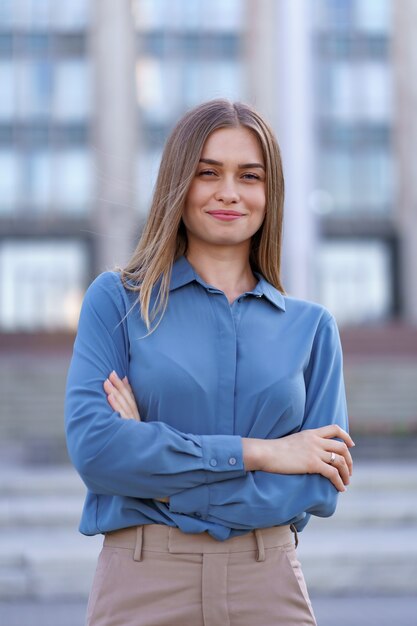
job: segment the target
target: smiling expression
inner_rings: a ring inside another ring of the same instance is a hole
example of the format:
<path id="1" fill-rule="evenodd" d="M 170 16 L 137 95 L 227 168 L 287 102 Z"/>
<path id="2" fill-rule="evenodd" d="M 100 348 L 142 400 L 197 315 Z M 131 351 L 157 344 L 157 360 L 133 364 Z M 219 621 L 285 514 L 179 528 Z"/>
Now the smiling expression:
<path id="1" fill-rule="evenodd" d="M 187 195 L 183 212 L 183 221 L 186 228 L 189 249 L 194 243 L 211 245 L 232 246 L 240 245 L 249 248 L 251 239 L 261 226 L 265 216 L 265 164 L 260 145 L 255 135 L 244 126 L 218 129 L 209 136 L 204 145 L 196 173 Z"/>

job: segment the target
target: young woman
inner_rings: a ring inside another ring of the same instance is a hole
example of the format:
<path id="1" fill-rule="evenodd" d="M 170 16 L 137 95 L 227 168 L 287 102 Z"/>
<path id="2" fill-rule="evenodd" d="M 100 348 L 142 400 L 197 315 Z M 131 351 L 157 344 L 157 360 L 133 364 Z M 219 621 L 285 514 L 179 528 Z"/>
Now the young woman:
<path id="1" fill-rule="evenodd" d="M 352 469 L 343 378 L 341 348 L 335 320 L 323 306 L 285 296 L 280 277 L 280 259 L 284 184 L 279 150 L 274 135 L 260 115 L 247 105 L 217 99 L 194 108 L 177 123 L 165 147 L 147 224 L 127 268 L 102 273 L 86 291 L 68 377 L 65 410 L 69 454 L 88 489 L 80 527 L 83 535 L 104 534 L 104 545 L 100 554 L 87 611 L 87 623 L 92 626 L 195 626 L 312 625 L 316 623 L 295 548 L 296 533 L 304 528 L 311 515 L 330 516 L 335 510 L 338 493 L 346 489 Z"/>

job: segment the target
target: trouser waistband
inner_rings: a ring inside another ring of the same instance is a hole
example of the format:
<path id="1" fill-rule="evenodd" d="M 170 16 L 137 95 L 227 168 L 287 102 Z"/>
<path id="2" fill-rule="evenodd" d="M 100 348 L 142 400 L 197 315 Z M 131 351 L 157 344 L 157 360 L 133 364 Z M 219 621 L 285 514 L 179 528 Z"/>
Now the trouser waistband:
<path id="1" fill-rule="evenodd" d="M 142 551 L 159 552 L 167 552 L 175 554 L 187 553 L 192 554 L 217 553 L 227 553 L 251 551 L 256 551 L 256 561 L 265 561 L 265 549 L 294 544 L 292 531 L 296 533 L 295 528 L 289 525 L 279 526 L 253 530 L 244 535 L 233 537 L 224 541 L 219 541 L 213 538 L 206 532 L 195 534 L 185 533 L 178 528 L 157 524 L 147 524 L 149 525 L 136 526 L 106 533 L 104 540 L 104 546 L 132 549 L 134 553 L 134 560 L 138 561 L 142 560 Z M 296 535 L 296 546 L 298 541 Z"/>

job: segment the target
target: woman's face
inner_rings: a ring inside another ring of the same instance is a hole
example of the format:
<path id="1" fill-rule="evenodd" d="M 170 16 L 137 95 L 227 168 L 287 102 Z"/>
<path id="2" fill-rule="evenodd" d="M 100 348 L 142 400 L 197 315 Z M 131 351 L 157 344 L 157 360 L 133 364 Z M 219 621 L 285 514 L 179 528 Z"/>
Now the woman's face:
<path id="1" fill-rule="evenodd" d="M 183 221 L 186 228 L 189 249 L 196 245 L 244 246 L 249 251 L 251 238 L 258 230 L 264 221 L 266 200 L 265 191 L 265 165 L 260 145 L 255 135 L 245 127 L 221 128 L 213 132 L 205 142 L 195 176 L 187 194 L 183 214 Z"/>

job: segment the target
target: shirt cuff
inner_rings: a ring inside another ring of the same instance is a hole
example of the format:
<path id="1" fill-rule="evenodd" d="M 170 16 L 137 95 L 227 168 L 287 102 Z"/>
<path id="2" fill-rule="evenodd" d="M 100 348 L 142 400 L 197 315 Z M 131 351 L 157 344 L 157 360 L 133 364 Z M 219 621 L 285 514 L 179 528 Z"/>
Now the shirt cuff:
<path id="1" fill-rule="evenodd" d="M 189 514 L 204 519 L 209 515 L 210 498 L 209 484 L 244 476 L 246 472 L 243 460 L 243 454 L 242 437 L 235 435 L 201 435 L 202 456 L 203 466 L 207 470 L 206 480 L 208 484 L 199 485 L 179 492 L 170 496 L 169 505 L 170 511 L 174 513 Z"/>
<path id="2" fill-rule="evenodd" d="M 202 459 L 204 469 L 215 474 L 226 472 L 238 472 L 238 475 L 243 475 L 245 471 L 243 459 L 243 454 L 242 437 L 238 435 L 204 435 L 200 436 L 202 448 Z M 206 482 L 217 482 L 220 478 L 216 475 L 212 481 L 209 476 Z"/>

